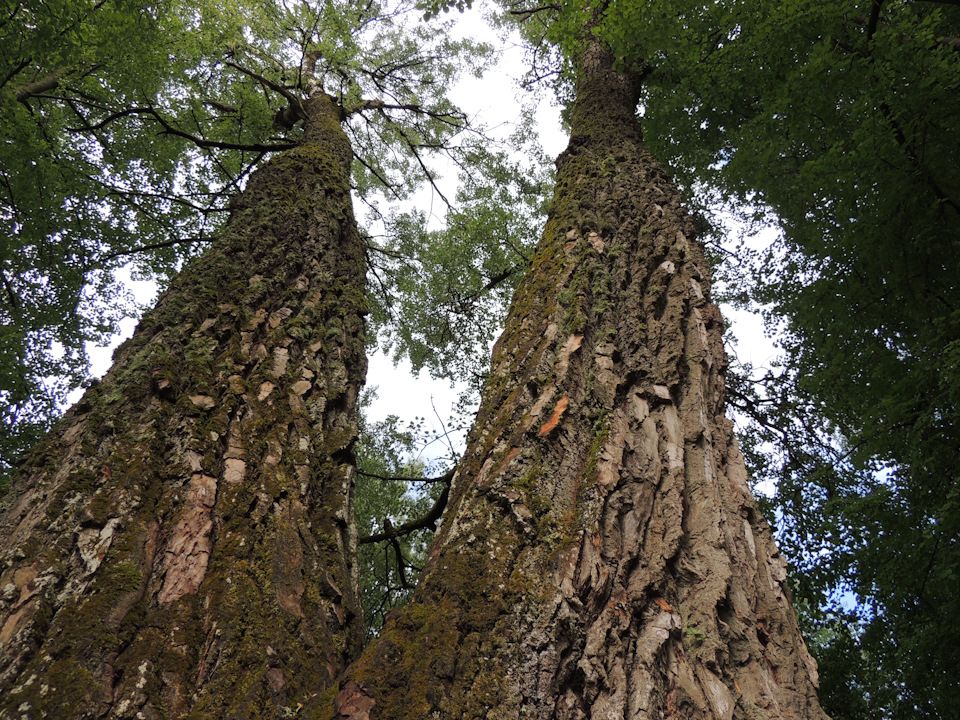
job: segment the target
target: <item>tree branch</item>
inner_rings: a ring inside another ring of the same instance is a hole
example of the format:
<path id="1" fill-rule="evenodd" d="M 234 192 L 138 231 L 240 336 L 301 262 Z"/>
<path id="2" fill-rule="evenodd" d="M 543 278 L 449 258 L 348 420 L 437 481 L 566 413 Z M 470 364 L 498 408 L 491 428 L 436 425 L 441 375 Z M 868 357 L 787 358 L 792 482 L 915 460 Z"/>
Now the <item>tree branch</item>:
<path id="1" fill-rule="evenodd" d="M 396 189 L 393 184 L 389 183 L 382 175 L 363 158 L 358 153 L 354 152 L 354 158 L 357 160 L 372 174 L 383 184 L 384 188 L 389 189 L 397 199 L 403 199 L 399 192 Z"/>
<path id="2" fill-rule="evenodd" d="M 952 207 L 960 213 L 960 206 L 941 186 L 923 162 L 913 143 L 907 136 L 889 105 L 885 102 L 881 102 L 879 108 L 883 116 L 889 124 L 894 133 L 894 137 L 896 141 L 906 154 L 909 159 L 929 184 L 935 196 L 941 203 Z"/>
<path id="3" fill-rule="evenodd" d="M 400 133 L 411 152 L 424 173 L 434 191 L 435 191 L 449 209 L 453 207 L 450 202 L 440 189 L 436 182 L 433 174 L 424 162 L 418 149 L 401 129 Z"/>
<path id="4" fill-rule="evenodd" d="M 958 52 L 960 52 L 960 38 L 954 37 L 943 37 L 938 39 L 938 43 L 949 47 Z M 958 0 L 958 4 L 960 4 L 960 0 Z"/>
<path id="5" fill-rule="evenodd" d="M 278 93 L 288 100 L 288 102 L 296 107 L 301 108 L 301 99 L 286 88 L 263 76 L 233 61 L 227 60 L 224 64 L 235 69 L 244 74 L 245 74 Z"/>
<path id="6" fill-rule="evenodd" d="M 345 116 L 361 113 L 366 110 L 404 110 L 436 119 L 454 127 L 462 128 L 466 117 L 460 112 L 439 112 L 429 110 L 418 104 L 392 104 L 379 100 L 366 100 L 342 109 Z"/>
<path id="7" fill-rule="evenodd" d="M 883 0 L 872 0 L 871 11 L 867 26 L 867 36 L 868 40 L 872 39 L 876 31 L 879 21 Z"/>
<path id="8" fill-rule="evenodd" d="M 59 85 L 61 76 L 67 72 L 64 68 L 56 71 L 37 81 L 28 84 L 22 85 L 15 89 L 15 97 L 17 101 L 25 103 L 28 99 L 42 94 L 50 90 L 56 89 Z"/>
<path id="9" fill-rule="evenodd" d="M 212 242 L 213 238 L 201 237 L 179 238 L 138 247 L 131 249 L 113 252 L 101 256 L 101 260 L 108 260 L 123 256 L 131 255 L 180 244 L 199 242 Z"/>
<path id="10" fill-rule="evenodd" d="M 8 83 L 18 74 L 29 65 L 31 59 L 27 58 L 22 60 L 14 67 L 10 71 L 7 76 L 0 85 L 1 88 Z M 14 90 L 16 96 L 18 91 Z M 18 101 L 21 98 L 17 97 Z"/>
<path id="11" fill-rule="evenodd" d="M 9 282 L 6 272 L 0 270 L 0 278 L 2 278 L 4 287 L 7 292 L 9 299 L 12 308 L 17 309 L 21 307 L 17 296 Z"/>
<path id="12" fill-rule="evenodd" d="M 526 20 L 530 17 L 540 12 L 551 10 L 558 12 L 562 9 L 559 5 L 551 4 L 547 4 L 535 8 L 522 10 L 508 10 L 506 14 L 518 16 L 521 21 Z"/>
<path id="13" fill-rule="evenodd" d="M 66 127 L 67 132 L 78 133 L 94 133 L 108 124 L 124 117 L 135 115 L 146 115 L 152 117 L 163 129 L 164 133 L 186 139 L 199 148 L 229 150 L 235 150 L 264 153 L 284 151 L 296 147 L 296 143 L 238 143 L 208 140 L 189 133 L 175 126 L 154 107 L 133 107 L 112 113 L 102 120 L 94 124 L 89 123 L 84 115 L 75 107 L 74 110 L 78 117 L 84 124 L 80 127 Z"/>
<path id="14" fill-rule="evenodd" d="M 854 16 L 850 18 L 850 21 L 857 25 L 866 27 L 867 37 L 869 40 L 881 25 L 885 27 L 890 27 L 892 23 L 886 22 L 881 22 L 879 18 L 879 5 L 874 3 L 870 18 L 862 16 Z M 945 46 L 960 52 L 960 38 L 945 36 L 937 39 L 937 43 Z M 866 57 L 869 55 L 862 50 L 853 47 L 846 43 L 839 43 L 839 46 L 848 51 Z M 944 2 L 944 4 L 960 5 L 960 0 L 953 2 Z M 913 38 L 907 37 L 905 42 L 912 43 L 916 42 Z"/>
<path id="15" fill-rule="evenodd" d="M 359 538 L 359 544 L 368 544 L 388 540 L 393 541 L 400 537 L 422 529 L 436 529 L 436 524 L 441 517 L 447 503 L 449 495 L 449 485 L 443 491 L 427 514 L 417 520 L 406 523 L 394 529 L 385 523 L 385 531 Z"/>
<path id="16" fill-rule="evenodd" d="M 156 110 L 152 108 L 138 108 L 140 107 L 129 108 L 112 113 L 102 120 L 94 124 L 89 123 L 86 118 L 72 102 L 67 100 L 77 115 L 85 124 L 81 127 L 66 127 L 65 129 L 70 132 L 77 133 L 93 132 L 100 129 L 113 122 L 124 117 L 142 114 L 156 116 Z"/>
<path id="17" fill-rule="evenodd" d="M 443 475 L 431 478 L 421 478 L 394 476 L 386 476 L 379 474 L 366 472 L 358 468 L 357 473 L 365 477 L 391 482 L 412 482 L 435 483 L 444 483 L 449 485 L 456 470 L 452 469 Z"/>
<path id="18" fill-rule="evenodd" d="M 493 289 L 517 272 L 524 269 L 524 268 L 519 265 L 513 265 L 515 266 L 502 271 L 491 278 L 484 287 L 481 292 L 487 292 Z"/>
<path id="19" fill-rule="evenodd" d="M 366 100 L 344 108 L 343 109 L 344 114 L 348 116 L 368 110 L 374 109 L 379 110 L 391 109 L 415 111 L 420 111 L 421 107 L 417 104 L 397 105 L 389 105 L 381 100 Z"/>

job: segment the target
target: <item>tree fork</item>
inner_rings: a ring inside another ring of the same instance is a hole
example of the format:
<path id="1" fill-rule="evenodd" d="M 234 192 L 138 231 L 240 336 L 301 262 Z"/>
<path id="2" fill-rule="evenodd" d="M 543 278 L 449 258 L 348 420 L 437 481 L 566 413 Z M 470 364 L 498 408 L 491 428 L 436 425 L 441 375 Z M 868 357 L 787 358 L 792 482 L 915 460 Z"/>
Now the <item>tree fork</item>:
<path id="1" fill-rule="evenodd" d="M 640 74 L 614 70 L 611 54 L 593 39 L 580 59 L 569 146 L 559 159 L 555 200 L 540 246 L 513 302 L 504 333 L 494 348 L 491 374 L 463 460 L 454 478 L 448 507 L 411 606 L 394 614 L 381 635 L 342 680 L 338 695 L 309 708 L 313 717 L 347 720 L 421 718 L 683 718 L 687 720 L 745 718 L 825 718 L 816 698 L 817 669 L 799 634 L 786 583 L 786 567 L 748 489 L 745 466 L 724 413 L 724 355 L 720 312 L 710 300 L 708 270 L 691 221 L 669 176 L 644 146 L 635 113 L 640 89 Z"/>
<path id="2" fill-rule="evenodd" d="M 321 93 L 304 102 L 306 124 L 302 143 L 257 170 L 232 208 L 228 226 L 209 252 L 180 275 L 116 353 L 112 370 L 71 409 L 53 433 L 28 457 L 8 495 L 0 532 L 0 718 L 286 717 L 330 684 L 359 651 L 364 637 L 355 562 L 357 535 L 352 516 L 357 393 L 364 380 L 364 255 L 351 208 L 349 174 L 352 152 L 333 99 Z"/>

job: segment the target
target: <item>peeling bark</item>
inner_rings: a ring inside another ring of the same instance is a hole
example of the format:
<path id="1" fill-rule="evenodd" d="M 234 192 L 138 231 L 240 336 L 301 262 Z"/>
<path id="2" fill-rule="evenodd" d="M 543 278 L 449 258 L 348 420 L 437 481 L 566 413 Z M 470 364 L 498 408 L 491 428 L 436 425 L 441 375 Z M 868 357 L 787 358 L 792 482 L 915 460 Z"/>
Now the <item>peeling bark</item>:
<path id="1" fill-rule="evenodd" d="M 570 145 L 558 160 L 558 183 L 552 212 L 530 270 L 514 298 L 505 332 L 493 351 L 492 371 L 462 464 L 453 480 L 450 502 L 412 605 L 395 615 L 342 682 L 340 694 L 315 711 L 316 717 L 377 718 L 710 719 L 825 718 L 816 699 L 817 669 L 800 636 L 786 585 L 785 565 L 749 491 L 744 463 L 724 412 L 724 356 L 720 310 L 709 299 L 709 273 L 689 216 L 665 171 L 644 146 L 635 114 L 640 85 L 637 74 L 614 71 L 609 54 L 595 41 L 585 51 L 573 112 Z"/>
<path id="2" fill-rule="evenodd" d="M 364 259 L 351 208 L 349 174 L 352 153 L 332 99 L 319 95 L 306 102 L 307 126 L 302 144 L 259 169 L 232 208 L 230 223 L 214 248 L 180 275 L 115 356 L 113 369 L 67 415 L 21 469 L 0 524 L 0 718 L 81 718 L 286 717 L 330 684 L 359 650 L 363 637 L 354 560 L 357 540 L 351 514 L 357 393 L 364 379 Z"/>

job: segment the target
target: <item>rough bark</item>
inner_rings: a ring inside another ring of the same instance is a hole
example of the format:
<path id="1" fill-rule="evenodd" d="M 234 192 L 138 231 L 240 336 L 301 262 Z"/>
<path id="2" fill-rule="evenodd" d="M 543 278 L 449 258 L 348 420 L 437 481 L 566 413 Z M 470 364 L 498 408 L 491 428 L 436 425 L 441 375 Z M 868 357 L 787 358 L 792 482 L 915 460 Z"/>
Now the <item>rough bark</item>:
<path id="1" fill-rule="evenodd" d="M 14 483 L 0 527 L 0 718 L 76 718 L 287 717 L 331 683 L 358 652 L 363 635 L 359 614 L 352 501 L 357 394 L 364 378 L 364 260 L 351 208 L 349 174 L 352 153 L 333 101 L 322 93 L 308 101 L 304 142 L 257 171 L 233 207 L 227 229 L 213 249 L 179 276 L 114 357 L 114 366 L 31 455 Z"/>
<path id="2" fill-rule="evenodd" d="M 800 637 L 787 590 L 785 565 L 751 495 L 743 461 L 724 413 L 724 355 L 720 312 L 710 299 L 708 269 L 676 188 L 644 145 L 635 113 L 641 83 L 635 73 L 615 71 L 605 48 L 594 42 L 583 57 L 568 149 L 559 157 L 556 196 L 541 244 L 514 300 L 505 331 L 493 352 L 492 371 L 462 463 L 453 481 L 451 500 L 412 605 L 394 616 L 317 716 L 341 718 L 682 718 L 686 720 L 824 718 L 816 698 L 817 670 Z"/>

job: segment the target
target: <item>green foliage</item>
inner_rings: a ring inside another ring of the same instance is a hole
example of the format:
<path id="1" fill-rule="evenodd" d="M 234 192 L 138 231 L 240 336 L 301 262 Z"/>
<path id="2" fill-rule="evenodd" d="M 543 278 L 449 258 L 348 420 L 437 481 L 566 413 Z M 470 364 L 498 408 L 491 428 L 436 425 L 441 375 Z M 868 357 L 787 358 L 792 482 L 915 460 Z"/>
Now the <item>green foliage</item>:
<path id="1" fill-rule="evenodd" d="M 0 28 L 0 265 L 0 423 L 0 486 L 14 459 L 43 432 L 66 391 L 77 385 L 86 373 L 85 341 L 105 339 L 125 309 L 122 294 L 113 282 L 110 264 L 101 257 L 118 245 L 118 237 L 135 238 L 128 203 L 118 196 L 116 189 L 152 172 L 149 167 L 117 162 L 115 156 L 105 152 L 103 143 L 112 133 L 105 129 L 89 133 L 69 130 L 80 122 L 70 107 L 49 99 L 63 87 L 86 103 L 98 103 L 101 98 L 154 94 L 162 83 L 160 35 L 169 25 L 167 6 L 118 1 L 103 3 L 81 1 L 29 2 L 11 5 Z M 160 143 L 151 152 L 159 167 L 170 160 L 168 149 Z M 118 145 L 139 144 L 145 155 L 147 140 L 117 138 Z M 137 61 L 137 78 L 116 71 Z M 111 297 L 112 303 L 100 303 L 101 297 Z M 153 217 L 147 223 L 166 223 Z"/>
<path id="2" fill-rule="evenodd" d="M 374 194 L 380 193 L 391 199 L 406 199 L 427 181 L 435 187 L 440 175 L 425 163 L 426 156 L 442 150 L 456 163 L 462 163 L 466 151 L 460 147 L 466 135 L 479 132 L 481 128 L 471 128 L 466 117 L 447 97 L 447 92 L 462 73 L 479 75 L 487 64 L 492 48 L 470 40 L 455 40 L 449 32 L 452 23 L 421 24 L 419 13 L 412 4 L 401 4 L 397 15 L 359 49 L 349 74 L 339 67 L 334 70 L 341 79 L 334 85 L 333 77 L 326 83 L 329 91 L 334 91 L 347 109 L 355 99 L 382 98 L 385 105 L 352 114 L 345 123 L 358 159 L 354 169 L 355 190 L 373 210 L 379 207 Z M 347 37 L 360 37 L 355 29 Z"/>
<path id="3" fill-rule="evenodd" d="M 416 372 L 425 367 L 432 375 L 468 383 L 477 392 L 488 371 L 490 347 L 500 331 L 516 284 L 526 270 L 546 214 L 547 199 L 552 188 L 552 173 L 536 146 L 520 158 L 477 142 L 471 145 L 463 160 L 469 171 L 462 174 L 454 205 L 447 212 L 443 227 L 432 230 L 428 216 L 420 211 L 396 213 L 387 219 L 386 242 L 374 249 L 371 268 L 373 296 L 372 335 L 397 357 L 408 356 Z M 519 147 L 531 140 L 522 134 L 512 137 L 512 146 Z"/>
<path id="4" fill-rule="evenodd" d="M 356 485 L 355 514 L 360 539 L 397 528 L 426 516 L 446 486 L 440 482 L 429 482 L 429 474 L 438 475 L 452 459 L 430 459 L 425 452 L 437 439 L 429 436 L 420 420 L 403 422 L 394 415 L 381 422 L 362 422 L 357 449 L 358 466 L 361 472 Z M 361 543 L 358 559 L 361 583 L 361 599 L 368 635 L 378 636 L 388 612 L 409 602 L 435 528 L 425 527 L 390 540 Z M 363 394 L 365 406 L 376 396 L 375 390 L 369 389 Z"/>
<path id="5" fill-rule="evenodd" d="M 431 0 L 422 0 L 417 4 L 423 12 L 425 20 L 429 20 L 439 15 L 440 12 L 449 13 L 452 8 L 460 12 L 464 12 L 472 7 L 473 4 L 471 0 L 453 0 L 452 2 Z"/>

